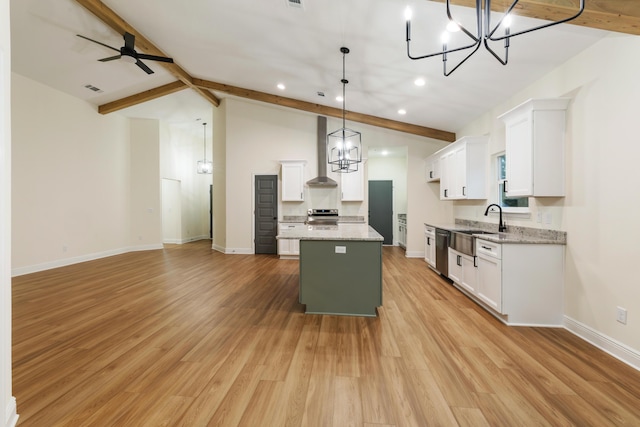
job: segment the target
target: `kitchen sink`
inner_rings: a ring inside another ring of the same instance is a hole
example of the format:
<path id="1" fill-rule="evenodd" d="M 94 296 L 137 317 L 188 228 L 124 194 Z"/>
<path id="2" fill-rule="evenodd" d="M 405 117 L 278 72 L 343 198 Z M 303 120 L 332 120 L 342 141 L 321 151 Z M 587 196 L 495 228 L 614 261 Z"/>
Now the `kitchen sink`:
<path id="1" fill-rule="evenodd" d="M 480 230 L 451 230 L 451 234 L 450 247 L 455 250 L 461 253 L 471 256 L 475 256 L 475 239 L 474 234 L 495 234 L 495 232 L 486 231 Z"/>

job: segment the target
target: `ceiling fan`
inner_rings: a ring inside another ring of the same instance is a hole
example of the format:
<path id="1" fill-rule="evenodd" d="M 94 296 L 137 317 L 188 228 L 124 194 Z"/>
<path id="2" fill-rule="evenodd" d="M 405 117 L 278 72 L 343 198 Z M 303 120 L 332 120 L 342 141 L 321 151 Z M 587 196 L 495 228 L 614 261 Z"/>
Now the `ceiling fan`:
<path id="1" fill-rule="evenodd" d="M 134 48 L 135 42 L 135 36 L 125 31 L 124 36 L 124 46 L 118 49 L 87 37 L 77 34 L 77 36 L 116 51 L 121 54 L 110 57 L 99 59 L 99 61 L 104 62 L 121 59 L 127 62 L 134 63 L 148 74 L 153 74 L 154 72 L 145 64 L 140 60 L 143 59 L 164 62 L 173 63 L 173 58 L 137 53 Z"/>

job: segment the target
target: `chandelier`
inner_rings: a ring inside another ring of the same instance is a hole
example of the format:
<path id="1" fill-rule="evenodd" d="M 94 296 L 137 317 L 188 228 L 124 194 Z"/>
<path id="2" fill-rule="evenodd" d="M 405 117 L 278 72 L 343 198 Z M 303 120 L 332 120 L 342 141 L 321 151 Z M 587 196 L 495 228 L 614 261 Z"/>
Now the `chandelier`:
<path id="1" fill-rule="evenodd" d="M 453 18 L 450 8 L 450 0 L 446 0 L 446 10 L 449 21 L 447 29 L 442 38 L 442 50 L 434 53 L 418 56 L 413 56 L 410 51 L 411 33 L 411 11 L 408 7 L 405 12 L 407 53 L 408 57 L 413 60 L 422 59 L 442 55 L 444 76 L 449 76 L 478 50 L 482 44 L 501 64 L 506 65 L 508 61 L 508 54 L 511 38 L 517 36 L 571 21 L 581 15 L 585 7 L 585 0 L 581 0 L 578 12 L 570 17 L 524 30 L 511 33 L 511 12 L 520 0 L 514 0 L 511 5 L 505 12 L 501 19 L 492 28 L 491 19 L 491 0 L 476 0 L 476 28 L 475 35 Z M 454 48 L 448 46 L 449 33 L 461 31 L 470 39 L 470 44 Z M 471 50 L 460 62 L 451 69 L 447 70 L 447 55 L 454 52 L 466 51 Z M 502 57 L 489 46 L 489 41 L 493 42 L 504 41 Z M 497 35 L 498 30 L 502 31 L 504 35 Z"/>
<path id="2" fill-rule="evenodd" d="M 211 161 L 207 161 L 206 156 L 206 123 L 203 123 L 203 160 L 199 160 L 197 163 L 197 174 L 212 174 L 213 166 Z"/>
<path id="3" fill-rule="evenodd" d="M 345 91 L 348 81 L 345 77 L 345 57 L 350 51 L 345 47 L 341 47 L 340 51 L 343 55 L 343 77 L 341 82 L 343 86 L 342 103 L 342 128 L 328 134 L 327 137 L 327 149 L 328 162 L 331 166 L 332 172 L 346 173 L 358 171 L 358 165 L 362 160 L 362 154 L 361 133 L 345 127 Z"/>

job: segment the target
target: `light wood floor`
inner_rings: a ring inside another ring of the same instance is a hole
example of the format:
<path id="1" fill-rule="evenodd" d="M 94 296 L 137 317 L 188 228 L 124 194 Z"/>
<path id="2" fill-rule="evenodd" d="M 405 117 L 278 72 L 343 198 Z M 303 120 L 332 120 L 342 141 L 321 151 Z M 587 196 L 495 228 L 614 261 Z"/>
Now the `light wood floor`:
<path id="1" fill-rule="evenodd" d="M 225 255 L 212 251 L 208 240 L 153 251 L 128 254 L 19 277 L 13 279 L 13 385 L 20 415 L 19 426 L 248 426 L 253 427 L 328 426 L 636 426 L 640 425 L 640 373 L 563 330 L 505 327 L 427 268 L 423 260 L 406 258 L 400 248 L 384 247 L 384 302 L 377 318 L 305 315 L 297 302 L 298 262 L 278 260 L 275 256 Z"/>

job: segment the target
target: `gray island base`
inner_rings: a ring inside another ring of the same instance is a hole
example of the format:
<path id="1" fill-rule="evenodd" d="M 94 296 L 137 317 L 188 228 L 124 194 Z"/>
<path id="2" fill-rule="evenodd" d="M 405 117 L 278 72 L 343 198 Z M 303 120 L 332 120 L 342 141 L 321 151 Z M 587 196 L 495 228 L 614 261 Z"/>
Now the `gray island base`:
<path id="1" fill-rule="evenodd" d="M 305 312 L 311 314 L 325 314 L 376 317 L 378 307 L 382 305 L 382 237 L 369 226 L 360 224 L 340 224 L 336 226 L 309 226 L 301 230 L 288 230 L 278 235 L 278 239 L 287 238 L 300 239 L 300 256 L 299 301 L 307 306 Z"/>

